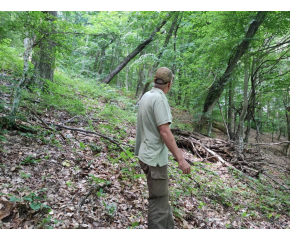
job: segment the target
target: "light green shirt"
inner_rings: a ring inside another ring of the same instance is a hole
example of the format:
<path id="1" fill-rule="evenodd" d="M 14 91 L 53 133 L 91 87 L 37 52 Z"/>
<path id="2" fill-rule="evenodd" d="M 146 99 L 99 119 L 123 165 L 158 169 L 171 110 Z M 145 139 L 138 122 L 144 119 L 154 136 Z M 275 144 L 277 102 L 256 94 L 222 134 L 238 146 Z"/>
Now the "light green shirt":
<path id="1" fill-rule="evenodd" d="M 168 164 L 168 149 L 165 144 L 159 132 L 158 126 L 168 123 L 172 123 L 172 117 L 169 105 L 166 97 L 164 93 L 161 89 L 155 88 L 153 87 L 150 91 L 144 94 L 142 98 L 139 102 L 138 110 L 137 123 L 137 128 L 135 148 L 135 152 L 134 153 L 141 161 L 150 166 L 155 166 L 158 164 L 160 167 Z"/>

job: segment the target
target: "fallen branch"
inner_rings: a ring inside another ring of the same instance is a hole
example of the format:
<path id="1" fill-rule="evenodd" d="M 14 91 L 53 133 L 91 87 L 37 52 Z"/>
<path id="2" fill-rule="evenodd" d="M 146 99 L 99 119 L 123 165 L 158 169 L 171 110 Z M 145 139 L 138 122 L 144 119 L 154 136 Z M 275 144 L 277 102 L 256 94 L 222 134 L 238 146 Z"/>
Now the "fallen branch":
<path id="1" fill-rule="evenodd" d="M 226 165 L 226 166 L 234 168 L 233 166 L 228 163 L 217 154 L 211 150 L 205 147 L 204 145 L 193 139 L 190 140 L 193 141 L 195 143 L 200 145 L 203 149 L 211 154 L 213 155 L 211 156 L 213 156 L 222 163 L 224 164 L 222 165 Z"/>
<path id="2" fill-rule="evenodd" d="M 265 173 L 261 174 L 267 177 L 273 181 L 277 184 L 282 187 L 286 190 L 290 190 L 290 189 L 286 187 L 280 183 L 276 180 L 269 176 L 269 175 Z M 278 190 L 282 190 L 284 189 L 280 189 Z"/>
<path id="3" fill-rule="evenodd" d="M 41 119 L 33 110 L 26 106 L 22 106 L 20 107 L 26 108 L 31 112 L 32 112 L 33 115 L 39 120 L 43 123 L 46 128 L 54 132 L 55 132 L 55 130 L 47 125 L 46 122 Z M 66 139 L 62 133 L 61 132 L 59 133 L 63 139 L 63 140 L 67 140 Z"/>
<path id="4" fill-rule="evenodd" d="M 200 156 L 193 143 L 191 143 L 193 148 L 195 152 L 199 157 L 200 158 L 204 161 L 204 159 Z"/>
<path id="5" fill-rule="evenodd" d="M 244 144 L 253 145 L 277 145 L 281 144 L 286 143 L 290 144 L 290 141 L 282 141 L 284 142 L 272 143 L 246 143 Z"/>
<path id="6" fill-rule="evenodd" d="M 101 134 L 100 133 L 87 130 L 75 128 L 68 127 L 66 126 L 53 123 L 46 122 L 46 124 L 50 124 L 60 128 L 67 129 L 67 130 L 83 132 L 97 135 L 101 137 L 106 139 L 115 144 L 125 153 L 126 153 L 126 150 L 122 147 L 119 145 L 124 145 L 128 146 L 132 148 L 134 148 L 133 146 L 123 143 L 118 142 L 111 138 Z"/>

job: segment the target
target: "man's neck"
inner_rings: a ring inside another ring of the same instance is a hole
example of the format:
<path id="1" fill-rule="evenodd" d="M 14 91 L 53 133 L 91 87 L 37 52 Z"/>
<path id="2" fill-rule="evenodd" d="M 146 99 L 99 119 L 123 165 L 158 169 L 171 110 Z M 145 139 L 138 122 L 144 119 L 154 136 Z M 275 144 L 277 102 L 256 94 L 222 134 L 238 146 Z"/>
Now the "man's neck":
<path id="1" fill-rule="evenodd" d="M 154 86 L 154 88 L 158 89 L 164 92 L 164 94 L 167 94 L 168 93 L 167 89 L 162 89 L 158 87 Z"/>

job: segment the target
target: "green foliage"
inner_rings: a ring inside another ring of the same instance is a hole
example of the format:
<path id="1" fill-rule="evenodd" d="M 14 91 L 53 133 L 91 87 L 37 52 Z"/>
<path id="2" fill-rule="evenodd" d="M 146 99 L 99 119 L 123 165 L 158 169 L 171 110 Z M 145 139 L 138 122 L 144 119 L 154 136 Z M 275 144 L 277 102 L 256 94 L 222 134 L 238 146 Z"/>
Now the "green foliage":
<path id="1" fill-rule="evenodd" d="M 21 179 L 22 178 L 30 178 L 31 176 L 31 174 L 30 173 L 20 172 Z"/>
<path id="2" fill-rule="evenodd" d="M 106 195 L 107 194 L 103 193 L 103 189 L 102 188 L 97 192 L 97 196 L 100 197 L 98 198 L 106 196 Z"/>
<path id="3" fill-rule="evenodd" d="M 34 210 L 38 210 L 42 208 L 50 209 L 50 207 L 40 202 L 40 201 L 45 200 L 46 196 L 42 197 L 39 196 L 35 193 L 30 193 L 29 195 L 22 198 L 24 200 L 28 202 L 29 202 L 29 206 Z"/>
<path id="4" fill-rule="evenodd" d="M 9 133 L 7 132 L 9 131 L 0 129 L 0 144 L 1 146 L 1 142 L 7 142 L 6 138 L 5 138 L 4 134 Z"/>
<path id="5" fill-rule="evenodd" d="M 103 201 L 102 202 L 105 208 L 105 210 L 111 218 L 112 217 L 116 214 L 117 205 L 114 203 L 109 204 Z"/>
<path id="6" fill-rule="evenodd" d="M 96 145 L 98 144 L 93 143 L 89 143 L 89 145 L 90 149 L 94 152 L 101 152 L 102 148 L 103 147 Z"/>
<path id="7" fill-rule="evenodd" d="M 28 155 L 30 156 L 25 157 L 23 161 L 22 160 L 20 164 L 25 165 L 36 164 L 40 162 L 42 160 L 40 159 L 36 159 L 32 156 Z"/>
<path id="8" fill-rule="evenodd" d="M 245 218 L 251 216 L 262 215 L 267 218 L 275 213 L 276 213 L 278 217 L 279 214 L 288 212 L 290 209 L 289 195 L 282 191 L 278 190 L 274 190 L 272 186 L 261 180 L 244 178 L 244 176 L 235 171 L 230 171 L 231 176 L 234 180 L 232 184 L 227 183 L 223 180 L 214 172 L 210 171 L 208 167 L 201 163 L 197 163 L 193 166 L 191 166 L 192 173 L 188 176 L 176 173 L 180 170 L 174 170 L 171 166 L 169 169 L 169 173 L 173 179 L 174 188 L 170 189 L 174 215 L 178 217 L 185 217 L 184 207 L 179 205 L 179 199 L 188 195 L 194 196 L 197 200 L 199 209 L 206 209 L 207 205 L 203 197 L 210 199 L 211 203 L 215 205 L 221 205 L 225 208 L 229 208 L 238 216 Z"/>
<path id="9" fill-rule="evenodd" d="M 9 201 L 14 202 L 19 202 L 24 203 L 29 205 L 32 210 L 34 210 L 47 209 L 48 211 L 52 208 L 42 203 L 41 201 L 43 201 L 46 199 L 46 195 L 42 196 L 39 195 L 39 192 L 47 191 L 45 189 L 41 189 L 37 191 L 36 192 L 32 192 L 25 196 L 21 198 L 19 198 L 12 194 L 8 194 L 6 195 L 10 197 Z M 4 195 L 6 194 L 0 193 L 0 195 Z"/>
<path id="10" fill-rule="evenodd" d="M 93 183 L 97 185 L 105 186 L 111 184 L 111 182 L 109 181 L 104 180 L 94 176 L 95 175 L 89 174 L 88 181 L 91 183 Z"/>

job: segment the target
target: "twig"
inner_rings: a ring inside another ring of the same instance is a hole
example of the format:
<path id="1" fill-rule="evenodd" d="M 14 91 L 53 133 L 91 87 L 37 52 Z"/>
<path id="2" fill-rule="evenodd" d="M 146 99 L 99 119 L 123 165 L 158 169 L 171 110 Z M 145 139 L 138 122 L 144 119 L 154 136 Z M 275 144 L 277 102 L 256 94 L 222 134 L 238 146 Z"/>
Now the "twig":
<path id="1" fill-rule="evenodd" d="M 290 189 L 284 186 L 276 180 L 271 177 L 267 174 L 266 173 L 262 173 L 262 175 L 264 175 L 276 183 L 280 186 L 281 186 L 287 190 L 290 190 Z"/>
<path id="2" fill-rule="evenodd" d="M 220 104 L 218 100 L 218 105 L 220 110 L 224 125 L 226 129 L 227 133 L 228 140 L 230 140 L 230 137 L 227 125 L 226 125 L 222 110 Z"/>
<path id="3" fill-rule="evenodd" d="M 66 123 L 70 123 L 74 118 L 79 118 L 79 116 L 75 116 L 70 119 L 66 121 L 61 124 L 62 125 Z"/>
<path id="4" fill-rule="evenodd" d="M 290 141 L 282 141 L 284 142 L 272 143 L 246 143 L 244 144 L 253 145 L 277 145 L 285 143 L 289 143 L 290 145 Z"/>
<path id="5" fill-rule="evenodd" d="M 125 145 L 130 147 L 133 148 L 133 146 L 123 143 L 120 143 L 112 139 L 111 138 L 101 134 L 100 133 L 87 130 L 75 128 L 68 127 L 66 126 L 53 123 L 49 123 L 47 122 L 45 123 L 50 124 L 58 127 L 61 128 L 73 131 L 77 131 L 82 132 L 94 134 L 106 139 L 115 144 L 125 153 L 126 153 L 126 150 L 122 147 L 119 145 Z"/>
<path id="6" fill-rule="evenodd" d="M 33 110 L 26 106 L 22 106 L 20 107 L 26 108 L 34 114 L 32 115 L 36 115 L 34 116 L 43 123 L 45 127 L 53 131 L 54 133 L 55 131 L 55 130 L 47 125 L 45 122 L 45 121 L 42 120 Z M 60 131 L 59 133 L 63 139 L 63 140 L 67 140 L 66 139 L 62 133 Z"/>
<path id="7" fill-rule="evenodd" d="M 205 159 L 201 157 L 195 147 L 193 143 L 191 141 L 191 144 L 195 152 L 199 157 L 200 158 L 201 158 L 203 162 L 204 160 Z"/>

